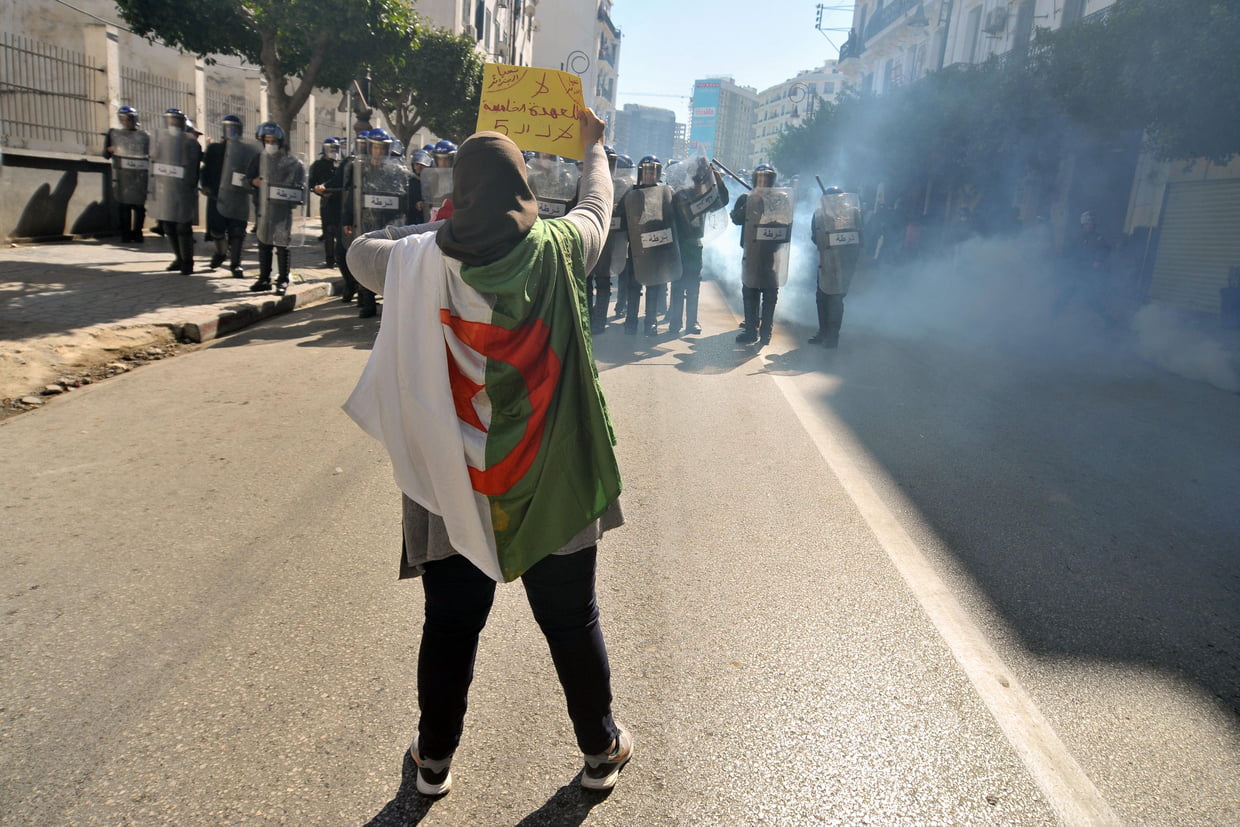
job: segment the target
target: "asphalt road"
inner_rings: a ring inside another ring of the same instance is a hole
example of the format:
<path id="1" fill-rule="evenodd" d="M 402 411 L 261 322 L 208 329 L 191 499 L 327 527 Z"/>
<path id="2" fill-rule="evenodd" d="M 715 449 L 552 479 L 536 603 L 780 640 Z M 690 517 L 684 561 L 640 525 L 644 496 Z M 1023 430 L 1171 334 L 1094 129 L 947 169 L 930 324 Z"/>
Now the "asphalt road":
<path id="1" fill-rule="evenodd" d="M 484 638 L 452 794 L 435 803 L 417 796 L 405 752 L 415 724 L 414 666 L 422 597 L 417 582 L 396 582 L 399 509 L 386 456 L 339 411 L 363 364 L 376 327 L 335 304 L 283 317 L 202 349 L 84 389 L 0 425 L 3 603 L 0 685 L 0 824 L 734 825 L 739 824 L 1234 824 L 1240 822 L 1240 559 L 1239 398 L 1129 361 L 1062 363 L 932 338 L 900 340 L 858 324 L 836 354 L 804 346 L 802 332 L 788 328 L 760 355 L 734 347 L 735 318 L 710 284 L 703 297 L 706 334 L 695 341 L 625 337 L 616 327 L 595 341 L 603 382 L 617 427 L 627 523 L 601 544 L 600 600 L 613 667 L 617 717 L 634 731 L 637 755 L 610 796 L 583 793 L 573 782 L 580 765 L 549 660 L 518 585 L 502 588 Z"/>

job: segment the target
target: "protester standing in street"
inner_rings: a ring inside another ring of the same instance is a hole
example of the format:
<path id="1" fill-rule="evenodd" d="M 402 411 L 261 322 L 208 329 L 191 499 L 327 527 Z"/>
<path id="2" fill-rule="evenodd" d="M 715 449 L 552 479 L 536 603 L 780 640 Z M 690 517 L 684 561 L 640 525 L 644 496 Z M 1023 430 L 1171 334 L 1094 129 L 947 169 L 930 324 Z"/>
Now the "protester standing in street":
<path id="1" fill-rule="evenodd" d="M 103 157 L 112 161 L 112 194 L 119 208 L 122 243 L 132 242 L 142 243 L 148 191 L 149 171 L 150 137 L 139 125 L 139 113 L 133 106 L 123 105 L 116 110 L 121 129 L 109 128 L 105 141 Z"/>
<path id="2" fill-rule="evenodd" d="M 584 761 L 581 786 L 608 790 L 633 752 L 632 735 L 613 720 L 609 664 L 600 626 L 594 587 L 597 545 L 605 530 L 620 525 L 620 482 L 609 421 L 582 313 L 585 276 L 600 255 L 609 223 L 612 189 L 602 145 L 603 124 L 588 108 L 579 115 L 585 160 L 580 204 L 563 219 L 540 220 L 521 153 L 507 135 L 479 132 L 461 145 L 454 171 L 453 216 L 430 233 L 425 226 L 386 229 L 360 238 L 347 254 L 356 277 L 385 295 L 388 308 L 366 370 L 344 409 L 387 447 L 403 495 L 404 531 L 403 574 L 421 575 L 426 598 L 418 667 L 419 725 L 409 753 L 417 766 L 417 789 L 431 795 L 449 791 L 451 759 L 460 739 L 479 638 L 493 601 L 496 582 L 522 578 L 533 613 L 548 642 Z"/>

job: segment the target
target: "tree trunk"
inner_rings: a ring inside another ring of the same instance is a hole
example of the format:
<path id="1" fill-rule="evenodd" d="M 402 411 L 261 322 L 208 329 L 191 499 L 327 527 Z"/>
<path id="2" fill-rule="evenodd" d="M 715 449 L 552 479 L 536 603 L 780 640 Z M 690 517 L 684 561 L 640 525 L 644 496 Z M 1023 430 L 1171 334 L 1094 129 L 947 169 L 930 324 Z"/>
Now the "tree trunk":
<path id="1" fill-rule="evenodd" d="M 328 33 L 323 33 L 316 42 L 304 74 L 299 78 L 291 95 L 285 91 L 290 79 L 284 72 L 275 42 L 274 32 L 263 32 L 261 53 L 262 71 L 268 83 L 268 101 L 269 117 L 282 128 L 291 140 L 294 122 L 312 91 L 325 56 L 328 42 Z"/>

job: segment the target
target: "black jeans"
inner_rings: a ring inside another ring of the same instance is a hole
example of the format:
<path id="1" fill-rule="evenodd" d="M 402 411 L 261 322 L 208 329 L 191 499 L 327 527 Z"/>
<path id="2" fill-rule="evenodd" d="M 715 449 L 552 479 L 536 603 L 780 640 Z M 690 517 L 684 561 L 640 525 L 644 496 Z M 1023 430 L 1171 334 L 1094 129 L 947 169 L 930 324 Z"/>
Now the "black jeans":
<path id="1" fill-rule="evenodd" d="M 599 621 L 594 582 L 597 548 L 592 546 L 572 554 L 547 556 L 521 576 L 536 621 L 546 637 L 581 752 L 588 754 L 604 752 L 619 734 L 611 712 L 610 668 Z M 452 755 L 460 741 L 480 634 L 492 606 L 496 583 L 461 555 L 427 563 L 422 577 L 425 595 L 425 617 L 418 662 L 419 748 L 427 758 L 442 759 Z"/>

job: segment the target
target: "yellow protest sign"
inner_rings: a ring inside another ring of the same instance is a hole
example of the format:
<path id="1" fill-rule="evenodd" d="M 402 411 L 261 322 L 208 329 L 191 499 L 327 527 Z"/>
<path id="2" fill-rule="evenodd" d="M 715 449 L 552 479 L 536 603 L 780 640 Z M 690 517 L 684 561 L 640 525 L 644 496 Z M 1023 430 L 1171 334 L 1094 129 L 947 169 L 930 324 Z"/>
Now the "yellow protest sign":
<path id="1" fill-rule="evenodd" d="M 578 160 L 582 159 L 582 153 L 578 115 L 585 108 L 580 77 L 571 73 L 549 69 L 485 63 L 484 74 L 476 131 L 495 131 L 507 135 L 523 150 L 551 153 Z"/>

